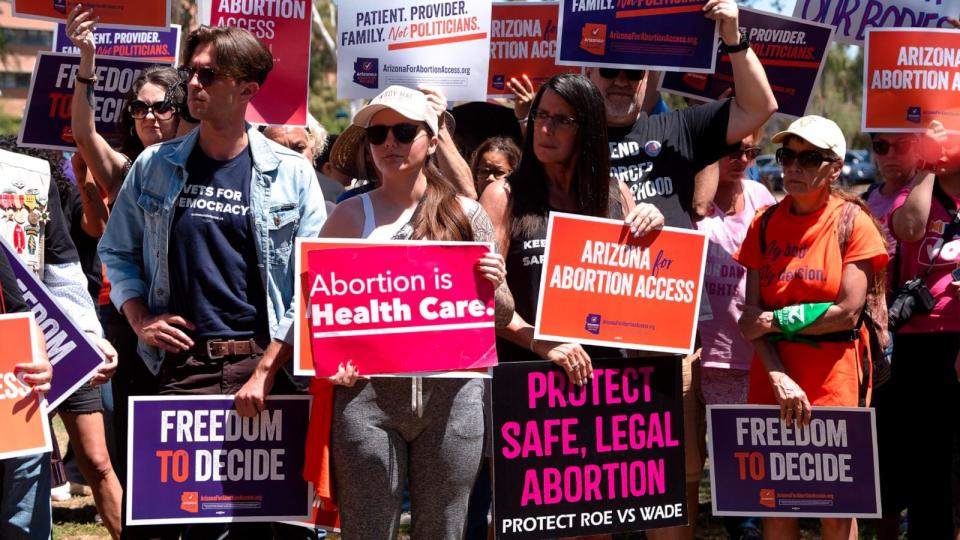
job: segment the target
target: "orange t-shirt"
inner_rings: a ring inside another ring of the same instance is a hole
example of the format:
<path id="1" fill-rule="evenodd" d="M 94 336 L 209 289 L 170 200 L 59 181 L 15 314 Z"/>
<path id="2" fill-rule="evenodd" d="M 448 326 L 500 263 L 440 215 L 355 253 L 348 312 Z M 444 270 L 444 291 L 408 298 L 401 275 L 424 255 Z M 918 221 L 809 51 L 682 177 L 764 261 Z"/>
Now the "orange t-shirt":
<path id="1" fill-rule="evenodd" d="M 823 210 L 805 215 L 794 214 L 791 209 L 791 198 L 789 194 L 775 209 L 766 226 L 766 254 L 761 254 L 759 225 L 761 213 L 757 214 L 735 259 L 749 269 L 758 271 L 759 276 L 761 301 L 764 308 L 770 310 L 801 303 L 835 302 L 839 293 L 843 268 L 850 262 L 870 260 L 875 272 L 881 271 L 889 260 L 881 233 L 873 224 L 868 214 L 862 211 L 857 214 L 845 254 L 841 253 L 837 231 L 845 200 L 832 194 Z M 806 393 L 812 405 L 857 407 L 862 373 L 860 359 L 867 340 L 864 326 L 860 341 L 840 342 L 822 342 L 814 344 L 779 341 L 775 345 L 787 373 Z M 748 399 L 749 403 L 776 404 L 767 372 L 758 356 L 754 353 Z"/>

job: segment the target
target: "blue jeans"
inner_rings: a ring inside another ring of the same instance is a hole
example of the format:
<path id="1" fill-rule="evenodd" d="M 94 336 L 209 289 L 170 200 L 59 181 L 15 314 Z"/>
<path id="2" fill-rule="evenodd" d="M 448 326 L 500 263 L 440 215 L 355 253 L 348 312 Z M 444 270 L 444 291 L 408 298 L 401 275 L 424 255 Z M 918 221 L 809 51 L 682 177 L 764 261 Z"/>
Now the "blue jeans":
<path id="1" fill-rule="evenodd" d="M 4 540 L 49 540 L 51 536 L 50 461 L 50 453 L 45 453 L 32 456 L 0 460 L 0 537 Z"/>

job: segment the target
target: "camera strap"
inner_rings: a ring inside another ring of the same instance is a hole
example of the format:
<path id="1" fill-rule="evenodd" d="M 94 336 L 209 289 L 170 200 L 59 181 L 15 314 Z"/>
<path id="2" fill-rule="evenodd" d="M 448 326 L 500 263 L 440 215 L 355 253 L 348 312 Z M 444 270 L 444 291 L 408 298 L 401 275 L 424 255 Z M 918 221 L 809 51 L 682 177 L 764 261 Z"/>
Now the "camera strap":
<path id="1" fill-rule="evenodd" d="M 933 192 L 933 196 L 937 201 L 946 211 L 951 218 L 951 220 L 944 228 L 941 238 L 942 240 L 939 247 L 931 257 L 930 262 L 922 276 L 920 277 L 923 282 L 932 271 L 936 260 L 939 256 L 944 246 L 951 241 L 960 229 L 960 212 L 955 201 L 943 190 L 940 184 L 939 177 L 934 180 Z M 896 246 L 895 261 L 894 267 L 896 274 L 893 281 L 899 288 L 903 285 L 900 281 L 900 242 L 898 241 Z"/>

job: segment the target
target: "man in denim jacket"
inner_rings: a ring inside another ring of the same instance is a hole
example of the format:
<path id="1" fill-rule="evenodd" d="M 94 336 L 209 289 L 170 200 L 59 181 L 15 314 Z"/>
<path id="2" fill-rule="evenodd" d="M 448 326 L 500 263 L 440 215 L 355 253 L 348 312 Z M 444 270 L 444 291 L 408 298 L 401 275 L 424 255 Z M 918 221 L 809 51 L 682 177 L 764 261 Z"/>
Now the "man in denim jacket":
<path id="1" fill-rule="evenodd" d="M 262 43 L 244 29 L 205 26 L 188 35 L 185 59 L 189 59 L 188 104 L 192 115 L 200 120 L 200 127 L 183 137 L 147 148 L 135 162 L 119 194 L 99 251 L 112 284 L 111 299 L 127 318 L 140 339 L 140 355 L 159 379 L 161 394 L 234 393 L 243 384 L 266 347 L 277 347 L 292 334 L 293 252 L 295 237 L 316 237 L 326 217 L 323 198 L 310 164 L 301 155 L 271 142 L 244 121 L 246 109 L 272 67 L 272 55 Z"/>

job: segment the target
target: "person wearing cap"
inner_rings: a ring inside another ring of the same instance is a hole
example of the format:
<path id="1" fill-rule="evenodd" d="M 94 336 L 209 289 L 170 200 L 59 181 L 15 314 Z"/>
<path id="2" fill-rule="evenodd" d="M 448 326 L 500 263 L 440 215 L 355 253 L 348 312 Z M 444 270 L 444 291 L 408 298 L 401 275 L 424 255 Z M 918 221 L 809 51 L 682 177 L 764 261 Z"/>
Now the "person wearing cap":
<path id="1" fill-rule="evenodd" d="M 463 536 L 469 495 L 481 463 L 484 428 L 483 398 L 484 386 L 481 379 L 398 377 L 358 380 L 358 370 L 349 362 L 330 380 L 337 385 L 333 393 L 329 444 L 343 539 L 394 538 L 398 531 L 405 479 L 409 478 L 412 519 L 410 535 L 415 538 L 459 538 Z M 365 131 L 366 148 L 382 179 L 379 187 L 338 204 L 319 236 L 335 238 L 364 238 L 384 242 L 395 240 L 495 241 L 495 236 L 488 217 L 478 203 L 459 194 L 456 185 L 437 168 L 438 116 L 424 93 L 400 86 L 390 86 L 354 115 L 353 125 Z M 290 357 L 268 353 L 238 396 L 238 413 L 252 416 L 272 386 L 273 378 Z M 477 272 L 496 285 L 496 324 L 501 327 L 508 322 L 514 306 L 505 282 L 505 267 L 502 256 L 490 252 L 477 261 Z M 309 450 L 307 469 L 313 466 L 308 462 L 318 454 Z M 322 422 L 315 413 L 310 421 Z"/>
<path id="2" fill-rule="evenodd" d="M 780 417 L 788 424 L 808 425 L 815 406 L 857 407 L 869 400 L 870 371 L 862 369 L 869 342 L 867 326 L 862 317 L 869 289 L 873 291 L 889 260 L 882 234 L 862 199 L 834 188 L 840 175 L 846 148 L 845 136 L 834 122 L 814 115 L 799 118 L 771 140 L 782 145 L 775 154 L 783 169 L 786 197 L 755 218 L 735 259 L 748 269 L 745 301 L 739 323 L 743 337 L 752 342 L 755 351 L 751 368 L 748 403 L 780 406 Z M 762 519 L 765 538 L 800 538 L 796 518 L 770 517 Z M 821 518 L 823 539 L 845 540 L 856 534 L 856 522 L 851 518 Z"/>
<path id="3" fill-rule="evenodd" d="M 254 369 L 264 351 L 290 351 L 292 341 L 294 274 L 293 246 L 296 237 L 316 237 L 326 217 L 323 200 L 312 166 L 303 156 L 269 140 L 244 120 L 248 104 L 260 89 L 272 67 L 273 57 L 268 48 L 249 31 L 232 27 L 202 27 L 188 34 L 185 57 L 189 65 L 188 104 L 191 114 L 201 121 L 198 128 L 183 137 L 151 146 L 140 154 L 121 188 L 98 250 L 113 285 L 110 298 L 130 322 L 139 339 L 139 354 L 157 376 L 160 395 L 237 393 Z M 275 532 L 280 525 L 253 523 L 191 525 L 183 533 L 190 538 L 216 538 L 241 532 L 251 538 L 296 538 L 306 528 Z M 277 376 L 277 392 L 295 394 L 297 387 L 290 373 Z M 162 535 L 178 534 L 174 525 Z"/>

